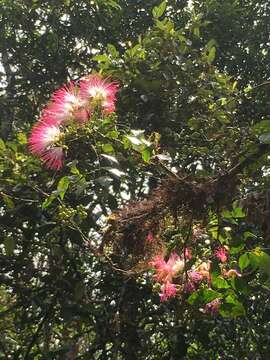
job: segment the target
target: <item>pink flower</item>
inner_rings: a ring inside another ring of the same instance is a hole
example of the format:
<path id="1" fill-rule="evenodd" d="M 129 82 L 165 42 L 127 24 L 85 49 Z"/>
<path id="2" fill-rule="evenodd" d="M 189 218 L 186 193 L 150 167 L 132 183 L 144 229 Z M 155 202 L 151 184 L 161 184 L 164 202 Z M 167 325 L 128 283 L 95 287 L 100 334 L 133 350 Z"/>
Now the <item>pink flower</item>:
<path id="1" fill-rule="evenodd" d="M 215 257 L 219 259 L 222 263 L 226 262 L 228 258 L 228 252 L 226 248 L 224 247 L 219 247 L 214 253 Z"/>
<path id="2" fill-rule="evenodd" d="M 150 243 L 154 240 L 153 233 L 150 231 L 149 231 L 146 237 L 146 242 Z"/>
<path id="3" fill-rule="evenodd" d="M 44 162 L 47 167 L 47 168 L 52 169 L 59 170 L 62 168 L 63 164 L 63 160 L 64 156 L 63 149 L 60 147 L 57 147 L 50 149 L 44 153 L 41 157 L 42 161 Z"/>
<path id="4" fill-rule="evenodd" d="M 157 255 L 154 259 L 154 260 L 150 262 L 150 266 L 154 267 L 156 271 L 156 273 L 154 276 L 155 280 L 159 282 L 172 282 L 172 278 L 184 269 L 184 262 L 176 253 L 172 253 L 169 258 L 167 262 L 164 260 L 163 256 Z"/>
<path id="5" fill-rule="evenodd" d="M 196 287 L 193 282 L 188 281 L 188 283 L 187 281 L 184 285 L 184 292 L 189 293 L 191 293 L 195 291 L 196 289 Z"/>
<path id="6" fill-rule="evenodd" d="M 203 276 L 200 272 L 191 270 L 189 270 L 187 274 L 188 275 L 187 280 L 184 285 L 184 290 L 186 293 L 190 293 L 195 291 L 198 287 L 199 283 L 203 280 Z"/>
<path id="7" fill-rule="evenodd" d="M 184 256 L 186 260 L 191 260 L 192 258 L 191 250 L 187 247 L 185 247 L 184 250 Z"/>
<path id="8" fill-rule="evenodd" d="M 168 300 L 169 298 L 174 297 L 176 296 L 177 292 L 176 285 L 169 282 L 167 282 L 161 286 L 161 293 L 159 294 L 160 296 L 160 301 L 163 302 Z"/>
<path id="9" fill-rule="evenodd" d="M 209 283 L 211 280 L 210 270 L 211 266 L 211 262 L 204 262 L 198 266 L 197 271 L 202 277 L 202 279 L 206 279 Z"/>
<path id="10" fill-rule="evenodd" d="M 108 79 L 103 79 L 98 75 L 90 75 L 86 79 L 81 81 L 80 84 L 81 97 L 87 102 L 89 103 L 90 101 L 95 104 L 100 104 L 104 112 L 111 113 L 115 111 L 116 93 L 118 89 L 118 84 L 115 82 L 109 82 Z"/>
<path id="11" fill-rule="evenodd" d="M 78 88 L 71 82 L 57 90 L 52 96 L 52 100 L 43 111 L 40 121 L 35 125 L 29 138 L 29 145 L 32 153 L 40 157 L 47 167 L 51 169 L 60 169 L 63 165 L 64 152 L 62 146 L 59 142 L 65 132 L 67 127 L 70 123 L 82 125 L 88 121 L 92 112 L 92 105 L 100 105 L 105 112 L 113 112 L 115 108 L 116 93 L 119 86 L 114 82 L 109 82 L 96 75 L 91 75 L 81 82 Z"/>
<path id="12" fill-rule="evenodd" d="M 90 108 L 85 107 L 85 103 L 80 96 L 77 89 L 72 82 L 67 85 L 62 87 L 55 92 L 52 97 L 52 101 L 44 111 L 42 117 L 42 121 L 49 122 L 53 121 L 56 124 L 67 123 L 73 121 L 80 123 L 84 123 L 88 120 L 90 113 Z"/>
<path id="13" fill-rule="evenodd" d="M 56 145 L 60 139 L 62 134 L 60 130 L 59 126 L 53 124 L 49 122 L 48 123 L 40 121 L 34 127 L 30 136 L 29 140 L 29 144 L 31 152 L 41 158 L 48 168 L 53 169 L 59 170 L 63 165 L 63 150 L 61 146 Z"/>
<path id="14" fill-rule="evenodd" d="M 203 310 L 204 313 L 209 313 L 213 315 L 216 315 L 219 311 L 219 309 L 221 305 L 221 299 L 214 299 L 214 300 L 206 304 Z"/>
<path id="15" fill-rule="evenodd" d="M 196 271 L 189 271 L 188 274 L 189 279 L 193 282 L 196 283 L 198 283 L 202 281 L 203 280 L 203 276 L 200 272 Z"/>

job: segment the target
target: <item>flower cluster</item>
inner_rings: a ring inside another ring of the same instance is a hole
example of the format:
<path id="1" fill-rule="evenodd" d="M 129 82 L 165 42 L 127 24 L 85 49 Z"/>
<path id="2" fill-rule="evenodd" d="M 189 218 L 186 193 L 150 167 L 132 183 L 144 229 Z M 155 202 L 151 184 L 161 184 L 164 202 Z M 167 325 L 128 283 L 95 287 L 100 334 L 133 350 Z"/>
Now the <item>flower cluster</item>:
<path id="1" fill-rule="evenodd" d="M 171 253 L 167 261 L 165 260 L 163 255 L 157 255 L 149 264 L 155 271 L 153 278 L 154 281 L 160 284 L 160 299 L 162 302 L 181 294 L 189 295 L 197 290 L 201 287 L 205 289 L 213 287 L 214 281 L 215 274 L 211 276 L 211 270 L 214 271 L 216 263 L 209 260 L 203 261 L 200 259 L 195 259 L 189 248 L 185 247 L 183 250 L 183 255 L 179 256 L 175 251 Z M 210 258 L 215 258 L 219 261 L 220 277 L 226 280 L 236 277 L 241 277 L 241 274 L 235 269 L 230 268 L 228 263 L 229 253 L 229 248 L 226 246 L 219 246 L 210 256 Z M 222 301 L 220 298 L 207 303 L 201 311 L 206 314 L 216 315 L 219 311 Z"/>
<path id="2" fill-rule="evenodd" d="M 191 293 L 197 290 L 201 282 L 204 280 L 209 284 L 211 279 L 210 275 L 210 271 L 211 263 L 209 262 L 204 262 L 199 265 L 200 266 L 194 267 L 187 271 L 187 278 L 183 279 L 185 280 L 184 289 L 185 293 Z"/>
<path id="3" fill-rule="evenodd" d="M 217 315 L 218 313 L 222 302 L 221 299 L 218 298 L 211 301 L 212 302 L 207 303 L 202 311 L 206 314 L 208 313 L 212 315 Z"/>
<path id="4" fill-rule="evenodd" d="M 185 266 L 185 258 L 188 254 L 189 259 L 191 258 L 191 254 L 189 249 L 185 249 L 185 256 L 181 257 L 173 251 L 166 262 L 163 255 L 158 255 L 148 264 L 155 269 L 155 273 L 153 276 L 154 280 L 161 284 L 161 288 L 160 299 L 161 301 L 165 301 L 172 297 L 177 296 L 177 286 L 173 283 L 174 279 L 181 275 L 183 273 Z"/>
<path id="5" fill-rule="evenodd" d="M 214 253 L 215 257 L 221 261 L 223 263 L 227 262 L 228 258 L 228 252 L 226 248 L 224 247 L 219 247 Z"/>
<path id="6" fill-rule="evenodd" d="M 71 83 L 57 90 L 53 95 L 51 101 L 43 111 L 40 119 L 33 129 L 29 139 L 29 144 L 31 152 L 42 159 L 47 168 L 58 170 L 63 166 L 64 152 L 63 146 L 61 141 L 65 133 L 65 130 L 69 124 L 82 126 L 89 121 L 94 110 L 98 108 L 103 113 L 107 114 L 115 111 L 116 93 L 118 89 L 118 84 L 101 78 L 99 75 L 90 75 L 79 82 L 78 87 Z"/>

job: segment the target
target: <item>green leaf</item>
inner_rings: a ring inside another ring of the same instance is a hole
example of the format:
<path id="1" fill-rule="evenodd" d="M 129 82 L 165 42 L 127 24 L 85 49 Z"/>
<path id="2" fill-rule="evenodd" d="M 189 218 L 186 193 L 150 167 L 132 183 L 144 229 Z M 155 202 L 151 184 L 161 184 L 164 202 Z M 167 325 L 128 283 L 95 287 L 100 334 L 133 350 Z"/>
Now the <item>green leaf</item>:
<path id="1" fill-rule="evenodd" d="M 108 137 L 112 139 L 114 139 L 118 138 L 119 134 L 119 132 L 115 130 L 111 130 L 113 131 L 109 131 L 106 135 L 106 137 Z"/>
<path id="2" fill-rule="evenodd" d="M 249 293 L 249 289 L 245 280 L 241 277 L 235 277 L 231 279 L 232 287 L 240 293 L 247 295 Z"/>
<path id="3" fill-rule="evenodd" d="M 188 299 L 188 303 L 192 305 L 197 304 L 203 303 L 205 304 L 212 301 L 213 300 L 219 298 L 223 297 L 222 296 L 220 293 L 214 290 L 210 289 L 201 289 L 191 294 Z"/>
<path id="4" fill-rule="evenodd" d="M 112 56 L 113 58 L 117 58 L 119 57 L 119 53 L 115 47 L 114 45 L 110 44 L 109 45 L 108 43 L 107 48 L 109 52 Z"/>
<path id="5" fill-rule="evenodd" d="M 220 310 L 221 315 L 225 316 L 236 317 L 240 316 L 245 315 L 245 311 L 244 307 L 240 301 L 238 299 L 236 295 L 233 291 L 230 290 L 226 293 L 229 294 L 225 297 L 223 305 L 221 307 L 221 312 Z M 226 314 L 223 313 L 222 310 L 226 310 Z"/>
<path id="6" fill-rule="evenodd" d="M 239 316 L 243 316 L 246 314 L 244 306 L 236 299 L 231 296 L 227 296 L 229 297 L 226 297 L 225 302 L 221 305 L 220 310 L 220 314 L 225 317 L 230 317 L 235 318 Z"/>
<path id="7" fill-rule="evenodd" d="M 220 298 L 222 297 L 220 293 L 211 289 L 203 289 L 202 292 L 202 298 L 205 304 L 206 303 L 210 302 L 215 299 Z"/>
<path id="8" fill-rule="evenodd" d="M 75 166 L 77 165 L 72 165 L 70 169 L 71 173 L 75 175 L 79 175 L 80 173 L 79 169 Z"/>
<path id="9" fill-rule="evenodd" d="M 246 215 L 242 208 L 238 207 L 234 207 L 236 208 L 233 208 L 232 215 L 234 218 L 244 218 Z"/>
<path id="10" fill-rule="evenodd" d="M 210 66 L 211 65 L 215 58 L 216 54 L 216 48 L 213 46 L 210 50 L 207 56 L 207 62 Z"/>
<path id="11" fill-rule="evenodd" d="M 244 93 L 246 93 L 246 94 L 252 91 L 253 89 L 251 85 L 248 85 L 248 86 L 244 88 Z"/>
<path id="12" fill-rule="evenodd" d="M 257 239 L 258 238 L 257 235 L 254 234 L 249 231 L 245 231 L 247 232 L 244 232 L 244 238 L 245 240 L 250 239 Z"/>
<path id="13" fill-rule="evenodd" d="M 42 204 L 42 209 L 46 209 L 56 198 L 57 197 L 55 193 L 52 193 Z"/>
<path id="14" fill-rule="evenodd" d="M 198 301 L 200 296 L 199 291 L 195 291 L 197 292 L 194 292 L 189 296 L 187 301 L 190 305 L 194 305 Z"/>
<path id="15" fill-rule="evenodd" d="M 212 281 L 211 282 L 214 287 L 220 289 L 218 288 L 222 289 L 229 288 L 230 286 L 226 280 L 219 276 L 215 277 L 212 277 Z"/>
<path id="16" fill-rule="evenodd" d="M 22 145 L 28 144 L 27 143 L 27 138 L 25 134 L 21 132 L 20 131 L 17 135 L 18 142 Z"/>
<path id="17" fill-rule="evenodd" d="M 222 216 L 227 219 L 233 219 L 244 218 L 246 215 L 243 209 L 239 207 L 235 206 L 232 211 L 225 210 L 222 212 Z M 235 223 L 234 221 L 233 223 Z"/>
<path id="18" fill-rule="evenodd" d="M 147 163 L 149 163 L 149 162 L 151 158 L 151 152 L 149 148 L 147 148 L 143 150 L 142 155 L 143 160 Z"/>
<path id="19" fill-rule="evenodd" d="M 4 201 L 8 208 L 9 209 L 14 209 L 15 207 L 15 205 L 13 201 L 10 196 L 6 195 L 2 195 Z"/>
<path id="20" fill-rule="evenodd" d="M 110 61 L 107 55 L 103 54 L 98 54 L 100 55 L 95 55 L 93 58 L 94 61 L 101 62 L 108 62 Z"/>
<path id="21" fill-rule="evenodd" d="M 117 10 L 121 10 L 122 9 L 121 5 L 119 5 L 116 1 L 112 0 L 109 0 L 108 3 L 109 6 Z"/>
<path id="22" fill-rule="evenodd" d="M 238 263 L 241 271 L 242 271 L 249 266 L 250 262 L 249 252 L 244 254 L 239 257 Z"/>
<path id="23" fill-rule="evenodd" d="M 6 237 L 4 241 L 5 250 L 7 255 L 10 256 L 12 255 L 15 249 L 16 244 L 14 238 L 12 237 Z"/>
<path id="24" fill-rule="evenodd" d="M 237 254 L 242 251 L 245 248 L 245 244 L 244 243 L 240 243 L 239 245 L 235 244 L 232 244 L 234 245 L 230 247 L 230 254 L 233 255 Z"/>
<path id="25" fill-rule="evenodd" d="M 199 38 L 200 36 L 200 27 L 199 26 L 195 26 L 193 29 L 193 32 L 195 36 Z"/>
<path id="26" fill-rule="evenodd" d="M 68 176 L 63 176 L 65 177 L 62 177 L 58 183 L 57 190 L 60 197 L 62 201 L 63 200 L 66 192 L 69 186 L 70 182 Z"/>
<path id="27" fill-rule="evenodd" d="M 215 39 L 210 39 L 206 45 L 205 46 L 206 49 L 210 51 L 212 48 L 216 46 L 216 44 L 217 44 Z"/>
<path id="28" fill-rule="evenodd" d="M 269 133 L 270 131 L 270 121 L 269 119 L 265 119 L 255 124 L 253 127 L 254 132 L 259 135 L 265 133 Z"/>
<path id="29" fill-rule="evenodd" d="M 108 143 L 102 145 L 102 150 L 107 153 L 113 153 L 114 151 L 114 149 L 112 145 Z"/>
<path id="30" fill-rule="evenodd" d="M 256 248 L 251 254 L 253 256 L 255 263 L 261 272 L 265 273 L 266 275 L 270 277 L 270 256 L 266 253 L 265 252 L 260 250 L 260 248 Z"/>
<path id="31" fill-rule="evenodd" d="M 166 9 L 167 5 L 167 1 L 163 1 L 159 6 L 155 6 L 152 11 L 153 17 L 156 19 L 160 18 L 164 13 Z"/>
<path id="32" fill-rule="evenodd" d="M 5 143 L 0 137 L 0 151 L 4 151 L 6 148 Z"/>

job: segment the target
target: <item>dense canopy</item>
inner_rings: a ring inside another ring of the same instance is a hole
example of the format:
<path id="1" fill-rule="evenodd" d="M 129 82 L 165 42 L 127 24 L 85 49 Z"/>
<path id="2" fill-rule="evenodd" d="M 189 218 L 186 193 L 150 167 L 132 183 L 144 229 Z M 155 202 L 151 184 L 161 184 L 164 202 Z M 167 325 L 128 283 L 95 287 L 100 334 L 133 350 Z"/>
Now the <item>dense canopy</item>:
<path id="1" fill-rule="evenodd" d="M 269 97 L 270 75 L 269 40 L 270 26 L 268 1 L 240 0 L 169 1 L 111 0 L 76 1 L 2 0 L 0 4 L 1 106 L 0 127 L 0 359 L 128 359 L 176 359 L 267 359 L 269 355 L 270 320 L 270 228 L 269 224 L 270 108 Z"/>

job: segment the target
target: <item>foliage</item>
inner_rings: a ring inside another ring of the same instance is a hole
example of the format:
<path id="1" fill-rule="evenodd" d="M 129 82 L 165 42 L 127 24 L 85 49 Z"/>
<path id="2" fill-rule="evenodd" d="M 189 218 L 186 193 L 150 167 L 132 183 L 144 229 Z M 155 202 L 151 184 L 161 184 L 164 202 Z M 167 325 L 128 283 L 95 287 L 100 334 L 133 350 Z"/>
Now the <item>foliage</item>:
<path id="1" fill-rule="evenodd" d="M 242 63 L 243 50 L 248 46 L 255 62 L 261 65 L 264 55 L 256 50 L 260 45 L 253 32 L 244 32 L 247 18 L 254 3 L 259 25 L 264 22 L 267 9 L 250 1 L 194 1 L 193 9 L 183 1 L 151 1 L 146 6 L 139 1 L 63 1 L 60 6 L 48 1 L 6 1 L 1 2 L 2 29 L 0 45 L 5 81 L 3 85 L 2 138 L 0 142 L 0 251 L 1 269 L 0 306 L 0 355 L 7 359 L 232 359 L 237 351 L 240 359 L 266 359 L 269 353 L 269 277 L 270 259 L 268 241 L 270 237 L 269 217 L 269 123 L 265 101 L 269 72 L 266 66 L 254 73 L 254 63 Z M 39 160 L 31 155 L 26 141 L 32 124 L 56 87 L 72 77 L 75 81 L 91 72 L 92 67 L 104 77 L 109 76 L 120 84 L 115 113 L 105 115 L 95 111 L 86 127 L 69 126 L 64 141 L 66 156 L 64 166 L 60 171 L 47 170 Z M 176 287 L 178 294 L 161 303 L 158 295 L 168 283 Z M 220 18 L 236 38 L 229 38 L 220 28 Z M 190 281 L 192 272 L 199 274 L 200 282 Z M 231 46 L 231 41 L 240 41 L 239 52 Z M 233 65 L 224 55 L 228 50 L 235 61 Z M 245 15 L 242 20 L 238 14 L 241 9 Z"/>

